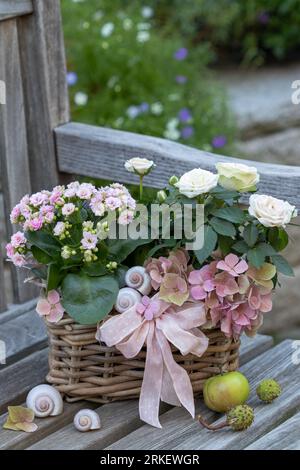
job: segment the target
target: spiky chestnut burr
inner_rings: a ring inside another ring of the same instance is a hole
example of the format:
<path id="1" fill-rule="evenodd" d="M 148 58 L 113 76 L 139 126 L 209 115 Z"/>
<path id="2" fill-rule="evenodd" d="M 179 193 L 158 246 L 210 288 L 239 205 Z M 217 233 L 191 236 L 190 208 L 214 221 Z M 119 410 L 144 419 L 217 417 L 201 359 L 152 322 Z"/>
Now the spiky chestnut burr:
<path id="1" fill-rule="evenodd" d="M 222 429 L 226 427 L 231 427 L 235 431 L 241 431 L 246 429 L 251 426 L 254 420 L 254 413 L 253 409 L 249 406 L 244 404 L 245 405 L 239 405 L 233 408 L 227 412 L 225 421 L 216 425 L 211 425 L 206 422 L 199 414 L 198 421 L 206 428 L 210 430 L 215 431 Z"/>
<path id="2" fill-rule="evenodd" d="M 259 398 L 266 403 L 270 403 L 281 395 L 281 388 L 279 384 L 273 379 L 264 379 L 258 386 L 256 390 L 256 392 Z"/>

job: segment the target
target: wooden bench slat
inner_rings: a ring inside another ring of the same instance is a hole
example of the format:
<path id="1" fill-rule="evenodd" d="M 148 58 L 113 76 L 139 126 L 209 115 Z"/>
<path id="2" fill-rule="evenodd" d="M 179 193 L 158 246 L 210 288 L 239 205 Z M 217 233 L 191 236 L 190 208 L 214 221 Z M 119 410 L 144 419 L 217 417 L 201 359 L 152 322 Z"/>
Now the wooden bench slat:
<path id="1" fill-rule="evenodd" d="M 200 167 L 207 170 L 215 171 L 215 163 L 222 161 L 242 162 L 234 158 L 216 155 L 163 139 L 77 123 L 70 123 L 55 129 L 56 136 L 58 163 L 60 171 L 73 174 L 118 181 L 126 183 L 137 183 L 136 177 L 124 170 L 124 164 L 127 159 L 134 157 L 144 157 L 152 159 L 156 162 L 157 166 L 145 179 L 145 185 L 158 188 L 166 185 L 170 175 L 170 169 L 179 175 L 196 167 Z M 295 167 L 283 165 L 274 165 L 243 160 L 244 163 L 257 167 L 261 176 L 260 191 L 281 198 L 285 198 L 295 205 L 300 209 L 300 167 Z"/>
<path id="2" fill-rule="evenodd" d="M 0 316 L 0 325 L 17 317 L 23 314 L 35 309 L 37 303 L 37 299 L 32 299 L 32 300 L 25 302 L 21 304 L 14 304 L 9 306 L 7 310 L 2 312 Z"/>
<path id="3" fill-rule="evenodd" d="M 46 344 L 47 335 L 46 334 L 46 329 L 44 321 L 40 318 L 34 310 L 32 310 L 2 324 L 0 330 L 0 339 L 6 343 L 7 364 L 11 363 L 27 355 L 35 350 L 40 349 Z M 0 372 L 2 367 L 4 366 L 0 366 Z"/>
<path id="4" fill-rule="evenodd" d="M 6 105 L 0 107 L 0 143 L 1 177 L 5 203 L 5 213 L 7 222 L 7 231 L 8 237 L 11 233 L 12 229 L 9 219 L 10 212 L 13 206 L 17 204 L 23 195 L 31 191 L 29 163 L 27 148 L 27 141 L 24 108 L 24 102 L 19 51 L 19 44 L 17 26 L 17 21 L 13 19 L 4 22 L 0 22 L 0 61 L 1 79 L 5 81 L 7 96 L 10 97 Z M 17 270 L 12 268 L 13 280 L 14 298 L 16 302 L 23 302 L 33 297 L 35 290 L 32 285 L 24 285 L 23 281 L 29 274 L 24 270 Z"/>
<path id="5" fill-rule="evenodd" d="M 6 304 L 5 285 L 4 280 L 4 266 L 1 249 L 1 242 L 0 244 L 0 313 L 6 310 L 7 307 Z M 1 314 L 0 316 L 1 318 Z"/>
<path id="6" fill-rule="evenodd" d="M 292 352 L 291 341 L 287 340 L 242 366 L 240 370 L 246 375 L 250 382 L 251 390 L 251 396 L 248 403 L 255 408 L 255 421 L 252 427 L 241 433 L 235 433 L 228 429 L 214 433 L 203 428 L 196 422 L 191 420 L 187 413 L 180 409 L 173 409 L 163 415 L 161 421 L 163 429 L 157 430 L 145 425 L 135 432 L 110 446 L 108 450 L 143 449 L 187 449 L 191 450 L 202 449 L 243 449 L 267 432 L 282 422 L 289 415 L 299 408 L 300 402 L 299 387 L 300 371 L 299 367 L 292 364 L 291 359 Z M 279 380 L 283 388 L 283 393 L 273 406 L 262 404 L 256 396 L 255 389 L 259 381 L 266 377 L 272 377 Z M 206 420 L 218 422 L 225 419 L 207 409 L 202 400 L 197 400 L 197 413 L 201 413 Z"/>
<path id="7" fill-rule="evenodd" d="M 256 441 L 245 449 L 246 450 L 300 450 L 300 413 L 297 414 L 286 421 L 258 440 Z"/>
<path id="8" fill-rule="evenodd" d="M 33 9 L 32 2 L 32 0 L 0 0 L 0 21 L 1 21 L 23 15 L 32 13 Z"/>
<path id="9" fill-rule="evenodd" d="M 136 429 L 143 425 L 139 418 L 138 404 L 136 400 L 134 401 L 122 402 L 105 405 L 98 410 L 103 424 L 102 430 L 92 433 L 85 434 L 83 438 L 78 439 L 78 434 L 74 430 L 72 425 L 66 427 L 49 436 L 42 441 L 35 444 L 32 448 L 37 449 L 102 449 Z M 243 341 L 246 345 L 241 348 L 245 351 L 242 354 L 243 360 L 247 360 L 247 356 L 251 357 L 261 349 L 263 344 L 267 347 L 271 346 L 272 342 L 269 337 L 259 337 L 251 342 Z M 168 409 L 168 406 L 162 405 L 162 411 Z"/>
<path id="10" fill-rule="evenodd" d="M 7 418 L 7 413 L 0 417 L 0 450 L 19 450 L 24 449 L 29 446 L 44 438 L 48 435 L 55 432 L 62 427 L 72 422 L 76 412 L 85 407 L 94 408 L 93 404 L 88 404 L 84 402 L 72 403 L 74 404 L 65 403 L 63 414 L 55 417 L 41 418 L 42 419 L 36 418 L 34 422 L 38 425 L 38 430 L 33 433 L 27 433 L 8 430 L 2 428 Z M 24 402 L 22 406 L 27 406 Z"/>
<path id="11" fill-rule="evenodd" d="M 45 383 L 45 379 L 48 372 L 48 353 L 47 349 L 36 352 L 19 361 L 15 364 L 11 365 L 0 371 L 0 414 L 7 412 L 7 405 L 18 405 L 23 401 L 27 393 L 35 386 L 42 383 Z"/>

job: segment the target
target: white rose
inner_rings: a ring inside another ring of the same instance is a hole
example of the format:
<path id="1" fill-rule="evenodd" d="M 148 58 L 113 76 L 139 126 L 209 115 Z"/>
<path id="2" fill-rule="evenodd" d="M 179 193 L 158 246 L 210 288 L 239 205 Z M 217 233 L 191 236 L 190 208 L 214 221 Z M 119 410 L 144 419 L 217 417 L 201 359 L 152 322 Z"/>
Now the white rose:
<path id="1" fill-rule="evenodd" d="M 219 175 L 219 184 L 226 189 L 231 190 L 235 190 L 241 192 L 245 192 L 253 190 L 258 182 L 260 178 L 256 168 L 248 166 L 243 164 L 226 162 L 227 163 L 220 163 L 215 164 Z"/>
<path id="2" fill-rule="evenodd" d="M 125 167 L 127 171 L 135 173 L 141 176 L 148 174 L 155 165 L 153 161 L 144 158 L 140 158 L 138 156 L 137 158 L 133 158 L 125 162 Z"/>
<path id="3" fill-rule="evenodd" d="M 217 186 L 219 176 L 208 171 L 200 169 L 193 169 L 183 175 L 175 185 L 179 190 L 180 193 L 183 194 L 189 198 L 193 198 L 201 194 L 209 192 L 213 188 Z"/>
<path id="4" fill-rule="evenodd" d="M 255 194 L 250 197 L 249 202 L 249 214 L 259 220 L 260 223 L 266 227 L 279 227 L 284 226 L 290 222 L 292 217 L 297 217 L 297 211 L 295 207 L 291 205 L 286 201 L 281 200 L 267 195 L 259 195 Z"/>

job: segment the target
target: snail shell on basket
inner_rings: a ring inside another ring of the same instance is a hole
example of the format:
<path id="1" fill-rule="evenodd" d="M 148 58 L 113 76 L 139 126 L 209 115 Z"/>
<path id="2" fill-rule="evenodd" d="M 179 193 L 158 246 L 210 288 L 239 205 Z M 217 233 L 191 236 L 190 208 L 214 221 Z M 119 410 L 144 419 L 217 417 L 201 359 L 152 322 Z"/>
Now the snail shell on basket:
<path id="1" fill-rule="evenodd" d="M 125 281 L 127 286 L 133 288 L 137 290 L 143 295 L 148 295 L 151 291 L 152 290 L 151 281 L 150 275 L 147 273 L 145 268 L 141 266 L 136 266 L 131 268 L 127 271 L 127 272 L 125 276 Z"/>
<path id="2" fill-rule="evenodd" d="M 42 418 L 50 416 L 57 416 L 63 412 L 63 400 L 59 392 L 54 387 L 49 385 L 43 384 L 35 387 L 30 391 L 27 397 L 26 402 L 27 408 L 33 410 L 36 417 Z"/>
<path id="3" fill-rule="evenodd" d="M 120 289 L 117 298 L 115 306 L 116 311 L 120 313 L 122 313 L 133 306 L 141 301 L 142 297 L 142 296 L 138 291 L 134 289 L 129 287 Z"/>
<path id="4" fill-rule="evenodd" d="M 76 429 L 81 432 L 85 432 L 100 429 L 101 427 L 101 423 L 99 415 L 93 410 L 89 409 L 83 409 L 76 413 L 76 414 L 73 422 Z"/>

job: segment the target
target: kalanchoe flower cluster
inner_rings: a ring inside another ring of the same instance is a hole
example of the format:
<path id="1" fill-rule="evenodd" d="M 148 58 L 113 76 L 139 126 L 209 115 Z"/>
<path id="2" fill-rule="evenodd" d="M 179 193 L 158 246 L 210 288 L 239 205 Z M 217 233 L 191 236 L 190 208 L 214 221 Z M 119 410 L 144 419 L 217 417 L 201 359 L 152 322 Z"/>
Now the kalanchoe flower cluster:
<path id="1" fill-rule="evenodd" d="M 98 189 L 90 183 L 73 182 L 65 186 L 57 186 L 51 191 L 41 191 L 30 196 L 26 194 L 12 210 L 10 218 L 12 223 L 20 225 L 24 231 L 15 233 L 7 247 L 7 257 L 17 266 L 24 266 L 31 258 L 30 247 L 25 236 L 26 232 L 37 232 L 42 231 L 56 238 L 61 244 L 61 258 L 67 259 L 78 254 L 82 253 L 84 262 L 96 261 L 97 246 L 99 239 L 105 238 L 97 234 L 101 232 L 107 233 L 108 227 L 107 223 L 98 219 L 114 214 L 120 225 L 127 225 L 133 220 L 136 206 L 135 201 L 124 186 L 117 183 Z M 81 243 L 76 247 L 72 241 L 72 227 L 79 223 L 77 219 L 81 211 L 85 211 L 92 220 L 85 220 L 82 224 L 82 236 Z"/>

